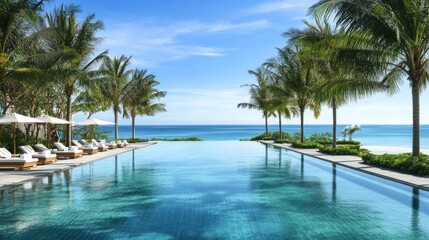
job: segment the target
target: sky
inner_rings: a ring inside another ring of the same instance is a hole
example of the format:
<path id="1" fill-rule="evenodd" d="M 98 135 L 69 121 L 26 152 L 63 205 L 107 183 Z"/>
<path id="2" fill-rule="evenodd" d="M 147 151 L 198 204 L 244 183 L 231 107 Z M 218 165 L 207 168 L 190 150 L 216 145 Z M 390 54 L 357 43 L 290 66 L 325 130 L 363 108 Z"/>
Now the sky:
<path id="1" fill-rule="evenodd" d="M 265 60 L 276 56 L 277 52 L 276 48 L 285 46 L 287 39 L 281 35 L 291 28 L 303 28 L 302 19 L 312 20 L 307 15 L 307 8 L 315 3 L 315 0 L 269 0 L 265 1 L 257 0 L 236 1 L 228 0 L 131 0 L 124 1 L 110 0 L 73 1 L 66 0 L 57 0 L 50 3 L 47 10 L 60 6 L 62 3 L 79 5 L 81 9 L 80 19 L 94 12 L 96 19 L 104 21 L 104 29 L 97 34 L 104 39 L 98 46 L 97 53 L 108 50 L 110 56 L 126 55 L 131 57 L 131 68 L 147 69 L 161 83 L 159 89 L 167 92 L 167 96 L 160 101 L 167 105 L 167 112 L 151 117 L 137 117 L 136 124 L 144 125 L 223 124 L 263 124 L 262 114 L 258 110 L 238 109 L 236 104 L 249 101 L 248 88 L 241 86 L 256 81 L 247 71 L 257 69 Z M 342 106 L 337 112 L 339 124 L 412 124 L 411 91 L 406 80 L 399 93 L 391 96 L 382 93 Z M 318 120 L 308 110 L 305 115 L 305 124 L 332 124 L 332 110 L 324 106 Z M 421 123 L 429 124 L 429 94 L 424 90 L 421 99 Z M 113 111 L 95 113 L 94 117 L 113 122 Z M 86 118 L 85 113 L 78 113 L 73 116 L 73 121 L 80 121 Z M 299 124 L 299 118 L 283 120 L 284 124 Z M 118 124 L 131 125 L 131 119 L 120 119 Z M 279 119 L 271 118 L 269 122 L 275 125 Z"/>

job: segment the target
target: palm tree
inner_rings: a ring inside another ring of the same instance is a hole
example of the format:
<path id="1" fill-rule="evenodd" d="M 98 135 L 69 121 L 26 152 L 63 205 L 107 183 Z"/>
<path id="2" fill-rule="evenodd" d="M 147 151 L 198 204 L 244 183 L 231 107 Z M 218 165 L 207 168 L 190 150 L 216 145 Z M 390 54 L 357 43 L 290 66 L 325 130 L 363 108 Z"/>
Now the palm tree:
<path id="1" fill-rule="evenodd" d="M 165 104 L 159 103 L 154 103 L 154 101 L 166 96 L 166 92 L 157 90 L 155 87 L 159 85 L 159 82 L 155 80 L 155 76 L 151 74 L 147 75 L 147 70 L 143 70 L 135 69 L 132 73 L 131 79 L 125 87 L 125 93 L 122 99 L 124 109 L 123 116 L 127 118 L 131 117 L 132 121 L 132 138 L 135 139 L 135 118 L 139 115 L 143 115 L 152 116 L 159 112 L 166 112 Z"/>
<path id="2" fill-rule="evenodd" d="M 41 71 L 42 60 L 46 65 L 48 53 L 40 51 L 40 43 L 46 36 L 45 32 L 40 31 L 39 27 L 41 19 L 40 15 L 45 1 L 25 0 L 18 1 L 6 0 L 0 0 L 0 89 L 2 105 L 0 115 L 4 114 L 11 105 L 15 106 L 19 103 L 13 100 L 23 97 L 26 94 L 22 92 L 24 83 L 33 83 L 43 78 L 39 77 Z"/>
<path id="3" fill-rule="evenodd" d="M 313 112 L 316 119 L 320 113 L 320 104 L 314 96 L 317 85 L 317 80 L 314 74 L 313 64 L 308 57 L 305 52 L 300 46 L 296 45 L 294 51 L 291 47 L 286 47 L 283 49 L 278 49 L 278 57 L 273 59 L 268 60 L 265 64 L 270 71 L 277 75 L 278 78 L 283 86 L 281 88 L 291 92 L 293 100 L 298 108 L 300 119 L 301 132 L 300 141 L 304 143 L 304 113 L 307 108 L 310 108 Z"/>
<path id="4" fill-rule="evenodd" d="M 412 95 L 413 121 L 413 137 L 412 156 L 419 156 L 420 152 L 420 94 L 426 85 L 428 78 L 429 23 L 429 1 L 421 0 L 351 0 L 347 1 L 329 0 L 321 0 L 310 8 L 310 13 L 321 14 L 334 14 L 337 23 L 351 33 L 364 35 L 368 40 L 364 42 L 354 42 L 353 52 L 345 48 L 341 55 L 347 57 L 348 62 L 367 62 L 365 67 L 369 69 L 378 68 L 384 70 L 391 81 L 400 81 L 400 76 L 405 74 L 410 83 Z"/>
<path id="5" fill-rule="evenodd" d="M 47 27 L 54 30 L 54 35 L 48 39 L 48 46 L 51 51 L 61 51 L 67 53 L 57 63 L 53 70 L 53 77 L 63 89 L 66 100 L 66 119 L 71 122 L 72 112 L 72 97 L 79 89 L 79 87 L 84 86 L 98 73 L 95 69 L 96 64 L 106 56 L 107 50 L 92 58 L 96 47 L 100 40 L 95 34 L 103 28 L 103 23 L 95 18 L 94 14 L 89 15 L 80 22 L 76 16 L 79 11 L 78 7 L 74 5 L 65 6 L 61 4 L 61 7 L 54 9 L 52 13 L 46 15 Z M 70 145 L 71 141 L 71 125 L 67 125 L 66 143 Z"/>
<path id="6" fill-rule="evenodd" d="M 292 29 L 287 33 L 291 42 L 298 42 L 308 48 L 312 53 L 311 55 L 314 59 L 316 71 L 321 81 L 319 89 L 316 92 L 316 98 L 325 103 L 332 109 L 333 119 L 333 127 L 332 132 L 333 136 L 332 147 L 336 148 L 337 118 L 337 108 L 351 101 L 356 101 L 358 98 L 374 94 L 378 91 L 389 89 L 383 84 L 376 79 L 374 74 L 358 72 L 361 69 L 356 66 L 351 67 L 340 63 L 336 52 L 339 48 L 347 46 L 350 39 L 346 34 L 344 29 L 331 28 L 326 17 L 322 19 L 315 15 L 315 25 L 305 21 L 306 29 Z"/>
<path id="7" fill-rule="evenodd" d="M 274 115 L 271 102 L 272 96 L 271 92 L 269 88 L 269 82 L 268 75 L 263 68 L 259 68 L 255 71 L 251 71 L 253 70 L 247 71 L 256 77 L 257 84 L 250 84 L 242 85 L 250 88 L 249 90 L 250 98 L 250 102 L 246 103 L 240 103 L 236 106 L 239 108 L 244 108 L 261 110 L 263 112 L 263 116 L 265 120 L 265 136 L 268 137 L 268 116 Z"/>
<path id="8" fill-rule="evenodd" d="M 107 102 L 110 102 L 110 106 L 112 107 L 114 113 L 115 125 L 115 140 L 119 139 L 118 138 L 118 115 L 121 111 L 121 107 L 123 98 L 126 93 L 125 88 L 128 83 L 128 78 L 131 73 L 131 70 L 127 70 L 128 66 L 129 66 L 131 57 L 127 57 L 123 55 L 116 57 L 112 58 L 108 57 L 104 59 L 101 69 L 103 76 L 98 81 L 98 86 Z"/>
<path id="9" fill-rule="evenodd" d="M 271 104 L 273 109 L 277 112 L 277 115 L 279 119 L 279 139 L 283 139 L 282 132 L 282 115 L 288 119 L 294 116 L 298 115 L 298 109 L 294 100 L 293 102 L 293 94 L 290 89 L 284 88 L 286 86 L 282 82 L 278 75 L 271 72 L 270 71 L 272 82 L 269 86 L 273 96 L 271 100 Z"/>

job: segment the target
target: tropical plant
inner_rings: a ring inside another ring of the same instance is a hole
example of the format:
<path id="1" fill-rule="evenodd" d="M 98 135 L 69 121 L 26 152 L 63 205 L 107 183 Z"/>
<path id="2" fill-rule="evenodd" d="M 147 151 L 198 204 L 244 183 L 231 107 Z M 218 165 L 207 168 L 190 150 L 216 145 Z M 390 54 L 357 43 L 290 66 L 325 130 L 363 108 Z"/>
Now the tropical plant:
<path id="1" fill-rule="evenodd" d="M 138 115 L 142 116 L 143 115 L 152 116 L 159 112 L 166 112 L 165 104 L 159 103 L 154 103 L 154 101 L 166 96 L 166 91 L 160 91 L 154 87 L 159 86 L 159 82 L 155 80 L 155 75 L 147 74 L 147 70 L 143 70 L 135 69 L 132 73 L 131 79 L 124 88 L 124 95 L 122 96 L 123 108 L 123 116 L 127 118 L 131 117 L 132 121 L 132 139 L 136 138 L 135 137 L 135 119 Z"/>
<path id="2" fill-rule="evenodd" d="M 298 115 L 298 109 L 295 101 L 293 101 L 293 92 L 286 88 L 281 79 L 280 75 L 276 74 L 271 71 L 268 71 L 270 75 L 271 81 L 269 87 L 272 94 L 271 102 L 270 102 L 272 109 L 276 111 L 279 122 L 279 139 L 283 139 L 282 133 L 282 117 L 289 119 L 293 116 Z"/>
<path id="3" fill-rule="evenodd" d="M 332 147 L 336 148 L 337 118 L 337 108 L 351 101 L 357 100 L 358 98 L 371 95 L 379 91 L 388 89 L 384 84 L 376 79 L 376 74 L 371 74 L 368 72 L 359 72 L 360 68 L 357 66 L 352 66 L 341 64 L 337 54 L 339 48 L 348 46 L 351 36 L 347 36 L 344 29 L 332 28 L 329 24 L 326 15 L 323 19 L 316 15 L 314 25 L 305 20 L 306 29 L 293 29 L 289 30 L 288 35 L 291 42 L 298 42 L 306 47 L 311 52 L 310 56 L 314 58 L 315 66 L 320 83 L 320 87 L 316 92 L 315 96 L 318 100 L 327 104 L 332 110 L 333 118 L 332 137 Z"/>
<path id="4" fill-rule="evenodd" d="M 15 107 L 14 111 L 21 110 L 20 103 L 24 102 L 24 99 L 30 98 L 32 91 L 22 91 L 36 85 L 38 81 L 43 80 L 42 75 L 44 67 L 48 67 L 53 62 L 47 60 L 54 60 L 51 54 L 41 50 L 40 44 L 47 35 L 47 31 L 40 31 L 40 26 L 42 10 L 45 1 L 23 0 L 19 1 L 5 0 L 0 0 L 0 98 L 2 99 L 0 115 L 4 114 L 11 106 Z"/>
<path id="5" fill-rule="evenodd" d="M 278 57 L 268 60 L 265 64 L 270 71 L 277 76 L 277 78 L 282 86 L 277 89 L 285 89 L 287 92 L 291 92 L 292 98 L 298 109 L 301 122 L 301 142 L 304 142 L 304 113 L 307 108 L 310 108 L 313 112 L 316 119 L 320 113 L 320 104 L 314 96 L 317 84 L 317 80 L 314 75 L 313 63 L 304 50 L 299 45 L 295 45 L 295 50 L 289 47 L 285 47 L 284 49 L 278 49 Z"/>
<path id="6" fill-rule="evenodd" d="M 97 84 L 103 96 L 112 108 L 114 113 L 115 129 L 115 140 L 118 140 L 118 114 L 122 112 L 122 101 L 126 93 L 125 88 L 128 83 L 128 78 L 132 71 L 127 69 L 130 63 L 131 57 L 127 57 L 123 55 L 114 58 L 106 57 L 104 60 L 101 69 L 103 76 L 97 80 Z"/>
<path id="7" fill-rule="evenodd" d="M 310 8 L 310 13 L 321 14 L 332 14 L 339 25 L 347 29 L 347 33 L 359 34 L 366 37 L 367 41 L 355 41 L 352 49 L 344 48 L 341 54 L 351 64 L 358 62 L 365 63 L 365 69 L 370 69 L 378 68 L 384 70 L 386 81 L 400 82 L 402 75 L 406 75 L 411 87 L 413 115 L 413 138 L 412 155 L 416 157 L 420 155 L 420 93 L 425 87 L 428 79 L 429 21 L 429 1 L 425 0 L 351 0 L 347 1 L 329 0 L 321 0 Z"/>
<path id="8" fill-rule="evenodd" d="M 54 34 L 48 40 L 48 49 L 51 51 L 60 51 L 66 54 L 59 59 L 51 72 L 53 80 L 58 83 L 66 98 L 66 119 L 71 122 L 72 112 L 72 96 L 77 93 L 80 87 L 87 85 L 89 81 L 99 73 L 95 68 L 96 64 L 106 56 L 107 50 L 93 57 L 96 46 L 101 40 L 94 34 L 103 28 L 103 23 L 99 20 L 95 20 L 95 14 L 89 15 L 80 22 L 77 16 L 79 12 L 79 7 L 72 5 L 66 6 L 62 4 L 59 8 L 55 8 L 52 13 L 46 15 L 47 27 L 54 30 Z M 66 136 L 66 143 L 70 145 L 71 139 L 71 125 L 67 125 Z"/>
<path id="9" fill-rule="evenodd" d="M 355 124 L 354 125 L 350 125 L 346 127 L 345 128 L 342 133 L 345 139 L 347 135 L 348 137 L 349 135 L 349 141 L 353 141 L 352 138 L 353 134 L 355 134 L 357 132 L 361 131 L 361 127 L 359 125 Z"/>
<path id="10" fill-rule="evenodd" d="M 249 73 L 255 76 L 258 84 L 247 84 L 242 86 L 249 87 L 250 101 L 246 103 L 239 103 L 236 107 L 241 108 L 256 109 L 262 111 L 265 122 L 265 134 L 268 138 L 268 117 L 275 115 L 272 106 L 272 94 L 269 88 L 269 80 L 268 75 L 263 68 L 259 68 L 255 71 L 250 70 Z"/>

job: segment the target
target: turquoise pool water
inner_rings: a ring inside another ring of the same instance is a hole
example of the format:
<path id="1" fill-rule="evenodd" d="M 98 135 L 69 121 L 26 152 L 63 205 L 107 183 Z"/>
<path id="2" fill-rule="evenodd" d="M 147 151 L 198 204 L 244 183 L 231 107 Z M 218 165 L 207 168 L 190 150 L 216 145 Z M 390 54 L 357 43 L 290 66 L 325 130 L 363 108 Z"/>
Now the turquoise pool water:
<path id="1" fill-rule="evenodd" d="M 1 192 L 0 199 L 0 239 L 312 239 L 316 238 L 373 239 L 429 239 L 429 192 L 416 189 L 294 153 L 268 147 L 259 143 L 230 141 L 214 141 L 210 142 L 163 143 L 99 161 L 42 179 L 15 189 Z"/>

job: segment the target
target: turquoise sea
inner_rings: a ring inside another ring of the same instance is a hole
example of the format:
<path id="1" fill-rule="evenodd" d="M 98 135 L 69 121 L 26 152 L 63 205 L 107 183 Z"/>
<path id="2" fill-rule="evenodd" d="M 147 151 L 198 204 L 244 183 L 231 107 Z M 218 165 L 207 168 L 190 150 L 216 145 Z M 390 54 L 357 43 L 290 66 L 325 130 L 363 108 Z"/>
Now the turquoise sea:
<path id="1" fill-rule="evenodd" d="M 187 137 L 191 137 L 195 136 L 205 140 L 209 140 L 214 141 L 248 139 L 264 132 L 264 125 L 150 125 L 140 125 L 136 127 L 136 137 L 141 138 L 164 138 Z M 411 147 L 412 143 L 412 125 L 361 125 L 362 130 L 354 135 L 354 139 L 361 141 L 365 145 L 376 145 L 405 147 Z M 314 133 L 331 132 L 332 125 L 305 125 L 305 135 L 308 136 Z M 421 125 L 421 149 L 429 148 L 429 125 Z M 119 138 L 125 138 L 131 137 L 131 126 L 122 124 L 119 128 Z M 291 133 L 300 132 L 300 125 L 290 125 L 284 124 L 283 130 Z M 101 126 L 102 129 L 111 131 L 109 138 L 114 138 L 114 126 Z M 342 138 L 341 132 L 347 125 L 338 125 L 338 137 Z M 269 125 L 270 131 L 278 131 L 278 125 Z"/>

